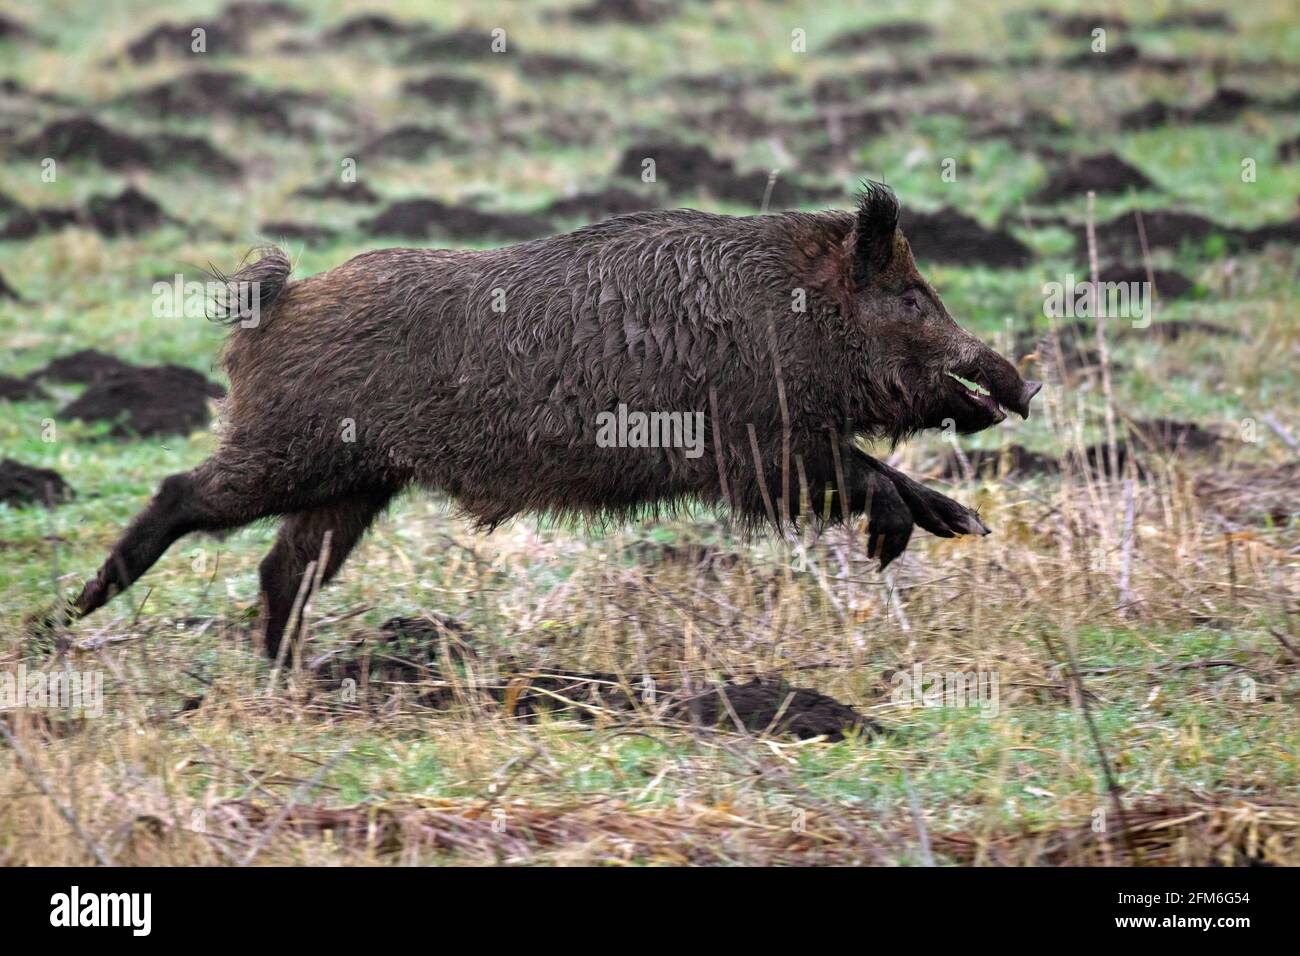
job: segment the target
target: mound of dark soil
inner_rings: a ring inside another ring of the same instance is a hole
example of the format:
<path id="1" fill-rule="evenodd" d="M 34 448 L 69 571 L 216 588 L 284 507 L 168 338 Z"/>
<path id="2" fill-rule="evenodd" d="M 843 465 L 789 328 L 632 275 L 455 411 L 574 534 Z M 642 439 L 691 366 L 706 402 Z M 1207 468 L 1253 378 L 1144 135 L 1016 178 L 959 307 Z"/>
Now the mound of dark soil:
<path id="1" fill-rule="evenodd" d="M 826 77 L 816 82 L 813 87 L 812 96 L 815 102 L 822 106 L 837 104 L 852 105 L 859 101 L 861 97 L 926 83 L 933 79 L 933 74 L 918 67 L 906 67 L 870 70 L 846 76 Z"/>
<path id="2" fill-rule="evenodd" d="M 483 60 L 492 57 L 513 56 L 519 52 L 512 37 L 507 39 L 507 50 L 499 52 L 493 50 L 493 38 L 491 29 L 467 27 L 443 33 L 435 33 L 422 36 L 412 43 L 403 58 L 406 62 L 417 63 Z"/>
<path id="3" fill-rule="evenodd" d="M 18 21 L 4 14 L 0 14 L 0 42 L 12 42 L 25 41 L 33 38 L 34 34 L 24 25 Z"/>
<path id="4" fill-rule="evenodd" d="M 1134 421 L 1129 430 L 1130 440 L 1140 447 L 1161 453 L 1216 452 L 1224 440 L 1221 436 L 1205 429 L 1195 423 L 1162 418 Z"/>
<path id="5" fill-rule="evenodd" d="M 642 142 L 626 148 L 615 170 L 615 174 L 631 178 L 641 177 L 644 159 L 654 159 L 656 182 L 663 184 L 674 196 L 702 191 L 720 199 L 756 207 L 761 204 L 768 189 L 769 174 L 759 171 L 739 174 L 730 161 L 716 158 L 703 147 L 667 142 Z M 772 188 L 769 206 L 775 209 L 841 199 L 841 190 L 810 187 L 780 176 Z"/>
<path id="6" fill-rule="evenodd" d="M 247 35 L 233 30 L 219 20 L 179 24 L 165 23 L 155 26 L 129 43 L 124 52 L 136 64 L 149 62 L 162 58 L 195 58 L 242 53 L 247 49 Z M 200 52 L 194 49 L 195 37 L 193 32 L 198 29 L 204 30 L 204 47 Z"/>
<path id="7" fill-rule="evenodd" d="M 645 25 L 653 25 L 674 15 L 677 9 L 677 3 L 670 0 L 593 0 L 588 4 L 570 9 L 567 13 L 568 17 L 577 22 L 591 24 L 616 22 L 621 23 Z"/>
<path id="8" fill-rule="evenodd" d="M 1077 159 L 1055 171 L 1044 186 L 1031 198 L 1037 203 L 1053 203 L 1084 196 L 1089 191 L 1104 194 L 1122 193 L 1132 190 L 1155 190 L 1157 186 L 1140 171 L 1112 153 L 1104 153 Z"/>
<path id="9" fill-rule="evenodd" d="M 52 505 L 74 498 L 74 491 L 56 471 L 28 466 L 15 460 L 7 458 L 0 462 L 0 503 L 13 506 L 19 506 L 35 503 Z"/>
<path id="10" fill-rule="evenodd" d="M 849 733 L 883 734 L 881 726 L 859 714 L 855 709 L 813 690 L 788 686 L 782 681 L 771 681 L 755 678 L 746 684 L 723 684 L 677 705 L 670 711 L 679 718 L 689 717 L 705 725 L 735 731 L 737 718 L 748 732 L 788 735 L 801 739 L 823 736 L 832 741 L 842 740 Z"/>
<path id="11" fill-rule="evenodd" d="M 249 38 L 262 30 L 267 24 L 275 22 L 295 24 L 305 20 L 304 13 L 287 4 L 279 2 L 253 2 L 230 3 L 216 19 L 197 22 L 161 23 L 142 34 L 128 44 L 124 54 L 138 65 L 161 59 L 178 59 L 247 53 Z M 203 48 L 196 51 L 194 32 L 203 29 Z"/>
<path id="12" fill-rule="evenodd" d="M 1168 13 L 1150 26 L 1155 28 L 1168 29 L 1187 29 L 1231 33 L 1236 31 L 1235 25 L 1226 13 L 1214 10 L 1204 9 L 1200 10 L 1187 10 Z"/>
<path id="13" fill-rule="evenodd" d="M 107 237 L 134 235 L 154 229 L 172 220 L 155 201 L 130 185 L 118 196 L 93 196 L 88 200 L 84 211 L 54 208 L 48 208 L 25 211 L 12 218 L 0 232 L 0 239 L 26 239 L 43 232 L 56 230 L 75 224 L 85 225 Z"/>
<path id="14" fill-rule="evenodd" d="M 595 77 L 605 77 L 613 75 L 615 71 L 598 62 L 578 56 L 541 53 L 543 54 L 525 54 L 516 59 L 517 66 L 521 74 L 533 80 L 554 80 L 572 76 Z"/>
<path id="15" fill-rule="evenodd" d="M 474 106 L 492 102 L 495 98 L 493 92 L 482 82 L 476 79 L 445 74 L 434 74 L 424 78 L 407 82 L 403 87 L 404 91 L 439 106 Z"/>
<path id="16" fill-rule="evenodd" d="M 974 220 L 949 207 L 930 213 L 905 208 L 900 216 L 900 226 L 918 260 L 940 263 L 964 265 L 983 265 L 993 268 L 1016 268 L 1029 264 L 1033 258 L 1032 250 L 1007 231 L 987 229 Z"/>
<path id="17" fill-rule="evenodd" d="M 225 7 L 219 16 L 220 23 L 237 33 L 245 33 L 256 30 L 270 23 L 297 24 L 306 21 L 306 15 L 294 6 L 279 0 L 238 0 Z"/>
<path id="18" fill-rule="evenodd" d="M 1139 283 L 1153 281 L 1158 296 L 1167 299 L 1181 298 L 1194 290 L 1196 284 L 1180 272 L 1170 269 L 1153 269 L 1149 277 L 1146 268 L 1140 265 L 1131 266 L 1117 265 L 1102 268 L 1099 273 L 1100 282 L 1123 283 Z"/>
<path id="19" fill-rule="evenodd" d="M 371 204 L 379 202 L 381 197 L 362 182 L 345 182 L 332 179 L 318 186 L 302 187 L 294 192 L 295 197 L 319 200 L 332 200 L 356 204 Z"/>
<path id="20" fill-rule="evenodd" d="M 370 159 L 391 159 L 418 160 L 435 150 L 447 153 L 463 151 L 461 145 L 454 137 L 437 128 L 412 125 L 404 125 L 382 133 L 361 146 L 358 152 L 360 157 Z"/>
<path id="21" fill-rule="evenodd" d="M 13 286 L 9 284 L 4 275 L 0 272 L 0 300 L 7 299 L 16 302 L 24 302 L 23 298 Z"/>
<path id="22" fill-rule="evenodd" d="M 1278 162 L 1292 162 L 1300 159 L 1300 135 L 1282 142 L 1278 145 L 1277 153 Z"/>
<path id="23" fill-rule="evenodd" d="M 1003 476 L 1021 478 L 1060 472 L 1060 464 L 1056 459 L 1030 450 L 1019 444 L 1013 444 L 1001 449 L 972 449 L 964 452 L 973 476 L 991 479 Z M 945 458 L 941 471 L 941 476 L 951 480 L 962 479 L 966 476 L 960 460 L 956 454 L 950 454 Z"/>
<path id="24" fill-rule="evenodd" d="M 1244 339 L 1243 333 L 1205 320 L 1187 319 L 1174 321 L 1163 321 L 1154 323 L 1148 328 L 1143 330 L 1143 334 L 1149 334 L 1164 342 L 1175 342 L 1188 335 L 1199 335 L 1214 338 Z"/>
<path id="25" fill-rule="evenodd" d="M 77 160 L 93 161 L 108 169 L 147 168 L 155 158 L 155 152 L 144 140 L 112 130 L 90 117 L 81 116 L 52 122 L 27 139 L 17 144 L 16 151 L 28 157 L 52 158 L 62 162 Z"/>
<path id="26" fill-rule="evenodd" d="M 1119 121 L 1120 128 L 1128 130 L 1149 129 L 1177 122 L 1212 124 L 1231 122 L 1247 110 L 1255 108 L 1275 109 L 1283 105 L 1278 102 L 1261 100 L 1245 92 L 1229 88 L 1219 88 L 1206 100 L 1194 106 L 1178 106 L 1155 100 L 1122 115 Z"/>
<path id="27" fill-rule="evenodd" d="M 548 220 L 530 214 L 489 212 L 466 206 L 454 206 L 430 199 L 418 199 L 392 203 L 375 217 L 362 223 L 362 228 L 371 236 L 398 236 L 410 239 L 424 239 L 439 235 L 461 240 L 472 240 L 488 238 L 512 241 L 534 238 L 552 233 L 554 229 Z"/>
<path id="28" fill-rule="evenodd" d="M 1202 64 L 1197 61 L 1182 57 L 1149 55 L 1142 52 L 1134 43 L 1113 44 L 1104 52 L 1083 51 L 1063 59 L 1058 64 L 1061 69 L 1079 69 L 1111 71 L 1129 69 L 1144 69 L 1169 74 L 1176 74 L 1200 68 Z"/>
<path id="29" fill-rule="evenodd" d="M 193 370 L 173 365 L 153 367 L 128 366 L 94 381 L 82 395 L 59 412 L 60 418 L 116 422 L 110 433 L 114 438 L 165 434 L 185 434 L 206 427 L 210 418 L 207 400 L 224 395 L 224 389 Z"/>
<path id="30" fill-rule="evenodd" d="M 110 237 L 125 235 L 134 235 L 157 228 L 171 219 L 155 201 L 132 186 L 128 186 L 116 197 L 93 196 L 87 201 L 86 214 L 91 224 L 100 234 Z"/>
<path id="31" fill-rule="evenodd" d="M 770 135 L 779 128 L 779 124 L 768 116 L 756 113 L 736 103 L 686 114 L 680 118 L 684 124 L 697 132 L 715 137 L 742 139 L 760 139 Z"/>
<path id="32" fill-rule="evenodd" d="M 854 29 L 839 33 L 824 47 L 825 52 L 848 54 L 923 42 L 933 38 L 934 30 L 929 24 L 918 21 L 896 21 L 863 28 Z"/>
<path id="33" fill-rule="evenodd" d="M 1120 16 L 1097 12 L 1091 13 L 1064 14 L 1046 10 L 1034 11 L 1034 15 L 1049 22 L 1057 33 L 1070 38 L 1089 38 L 1094 29 L 1121 30 L 1129 26 L 1128 20 Z"/>
<path id="34" fill-rule="evenodd" d="M 1241 91 L 1227 88 L 1219 88 L 1209 99 L 1190 110 L 1186 115 L 1186 119 L 1192 122 L 1209 123 L 1217 123 L 1230 122 L 1247 109 L 1258 104 L 1255 98 Z"/>
<path id="35" fill-rule="evenodd" d="M 583 193 L 558 199 L 545 209 L 545 214 L 556 219 L 580 219 L 586 222 L 593 222 L 619 215 L 656 208 L 660 205 L 648 196 L 620 187 L 612 187 L 603 190 Z"/>
<path id="36" fill-rule="evenodd" d="M 789 686 L 786 682 L 756 678 L 745 684 L 727 681 L 691 695 L 660 685 L 653 701 L 642 701 L 647 708 L 657 708 L 667 718 L 735 732 L 737 718 L 746 732 L 841 740 L 850 732 L 882 733 L 882 728 L 852 708 L 814 690 Z M 436 685 L 446 679 L 442 668 L 448 657 L 455 668 L 476 657 L 471 635 L 462 623 L 435 613 L 424 618 L 393 618 L 365 643 L 319 656 L 307 665 L 318 681 L 333 688 L 347 678 L 363 685 L 409 683 L 425 706 L 444 707 L 457 703 L 457 693 L 476 693 L 463 684 L 458 690 Z M 527 719 L 541 712 L 568 713 L 587 720 L 599 713 L 616 716 L 637 709 L 640 686 L 626 687 L 618 675 L 610 673 L 569 674 L 515 665 L 509 666 L 495 686 L 478 686 L 482 702 L 493 701 L 505 707 L 509 715 Z"/>
<path id="37" fill-rule="evenodd" d="M 171 118 L 217 115 L 254 123 L 261 129 L 281 134 L 300 133 L 291 122 L 292 109 L 321 105 L 322 99 L 318 96 L 297 91 L 280 89 L 271 90 L 254 87 L 243 74 L 226 71 L 202 70 L 185 74 L 177 78 L 124 94 L 117 102 L 146 114 Z"/>
<path id="38" fill-rule="evenodd" d="M 1206 240 L 1213 236 L 1221 237 L 1229 247 L 1239 249 L 1258 249 L 1272 242 L 1295 244 L 1300 241 L 1300 219 L 1266 225 L 1253 229 L 1243 229 L 1223 225 L 1196 214 L 1170 210 L 1152 210 L 1141 212 L 1148 248 L 1176 250 L 1186 243 L 1201 250 Z M 1131 255 L 1140 254 L 1140 243 L 1135 212 L 1130 211 L 1096 227 L 1097 243 L 1104 253 L 1122 252 Z M 1076 236 L 1080 249 L 1086 249 L 1086 232 L 1080 227 Z"/>
<path id="39" fill-rule="evenodd" d="M 55 208 L 39 208 L 30 210 L 25 210 L 12 217 L 0 230 L 0 239 L 14 239 L 25 240 L 44 232 L 56 231 L 82 221 L 77 211 L 71 209 Z"/>
<path id="40" fill-rule="evenodd" d="M 418 23 L 405 23 L 380 13 L 366 13 L 349 18 L 327 32 L 324 38 L 327 45 L 343 45 L 353 42 L 367 42 L 377 40 L 395 40 L 423 36 L 429 32 L 429 26 Z"/>
<path id="41" fill-rule="evenodd" d="M 338 234 L 335 230 L 325 227 L 311 224 L 288 221 L 273 221 L 262 224 L 260 228 L 261 234 L 273 239 L 296 240 L 311 244 L 327 242 L 335 238 Z"/>
<path id="42" fill-rule="evenodd" d="M 113 130 L 94 119 L 82 116 L 53 122 L 16 146 L 15 151 L 27 157 L 53 158 L 60 161 L 84 160 L 98 163 L 108 169 L 146 169 L 184 165 L 193 166 L 207 173 L 225 177 L 239 175 L 240 166 L 201 137 L 159 133 L 147 140 Z"/>
<path id="43" fill-rule="evenodd" d="M 43 379 L 60 383 L 91 384 L 111 375 L 132 370 L 137 367 L 112 355 L 93 349 L 84 349 L 63 357 L 54 359 L 43 368 L 30 374 L 29 379 Z"/>
<path id="44" fill-rule="evenodd" d="M 36 382 L 29 378 L 18 378 L 7 375 L 0 374 L 0 401 L 10 401 L 41 400 L 49 397 Z"/>
<path id="45" fill-rule="evenodd" d="M 186 166 L 195 168 L 208 175 L 226 178 L 238 177 L 242 171 L 240 164 L 223 153 L 202 137 L 170 134 L 158 134 L 154 139 L 154 164 L 162 166 Z"/>

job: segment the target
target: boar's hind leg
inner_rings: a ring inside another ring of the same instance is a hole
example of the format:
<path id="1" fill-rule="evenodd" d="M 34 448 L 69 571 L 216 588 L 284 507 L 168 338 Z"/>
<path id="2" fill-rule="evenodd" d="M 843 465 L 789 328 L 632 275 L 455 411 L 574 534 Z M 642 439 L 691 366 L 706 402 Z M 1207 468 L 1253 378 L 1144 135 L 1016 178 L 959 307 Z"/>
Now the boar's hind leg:
<path id="1" fill-rule="evenodd" d="M 298 621 L 289 621 L 304 573 L 312 562 L 320 559 L 326 532 L 330 537 L 328 555 L 321 579 L 323 585 L 331 580 L 374 520 L 383 511 L 393 493 L 386 490 L 358 494 L 351 498 L 310 510 L 289 515 L 282 524 L 276 543 L 260 565 L 265 653 L 272 659 L 276 659 L 282 639 L 287 633 L 291 640 Z"/>
<path id="2" fill-rule="evenodd" d="M 94 578 L 87 583 L 72 607 L 74 617 L 85 616 L 102 606 L 133 583 L 151 567 L 173 542 L 185 534 L 200 529 L 216 530 L 234 525 L 220 523 L 200 501 L 196 489 L 196 472 L 175 474 L 165 479 L 145 510 L 140 513 L 113 547 L 111 553 Z"/>

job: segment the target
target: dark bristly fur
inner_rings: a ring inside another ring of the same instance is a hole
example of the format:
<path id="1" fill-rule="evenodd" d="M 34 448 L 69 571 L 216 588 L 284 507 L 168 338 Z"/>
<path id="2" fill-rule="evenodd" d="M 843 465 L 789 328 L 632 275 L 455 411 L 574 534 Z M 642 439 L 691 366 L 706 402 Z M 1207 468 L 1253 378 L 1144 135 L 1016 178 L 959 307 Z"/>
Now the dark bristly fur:
<path id="1" fill-rule="evenodd" d="M 481 252 L 401 248 L 363 254 L 332 270 L 292 283 L 285 254 L 272 249 L 230 279 L 260 284 L 261 316 L 255 326 L 235 324 L 223 356 L 231 381 L 219 451 L 191 472 L 170 476 L 75 603 L 74 612 L 84 616 L 130 585 L 182 534 L 235 528 L 267 516 L 286 515 L 278 541 L 261 566 L 267 654 L 277 651 L 303 572 L 331 533 L 327 582 L 393 495 L 412 483 L 449 494 L 481 526 L 490 528 L 520 513 L 540 511 L 614 519 L 691 500 L 722 503 L 724 486 L 735 514 L 752 525 L 799 515 L 799 500 L 780 504 L 781 488 L 800 485 L 782 472 L 782 461 L 801 462 L 818 517 L 843 521 L 843 512 L 867 515 L 872 552 L 886 564 L 905 548 L 914 524 L 938 535 L 987 532 L 973 512 L 859 452 L 851 443 L 855 433 L 898 440 L 920 429 L 952 426 L 970 432 L 1001 421 L 1001 406 L 1026 414 L 1034 391 L 1004 359 L 958 328 L 916 268 L 898 225 L 898 202 L 886 187 L 870 183 L 858 211 L 733 217 L 687 210 L 640 213 L 619 217 L 566 234 Z M 602 448 L 596 442 L 597 416 L 624 403 L 633 411 L 704 412 L 708 429 L 699 458 L 679 448 Z M 948 372 L 982 384 L 992 398 L 976 398 Z M 790 426 L 784 434 L 777 368 Z"/>

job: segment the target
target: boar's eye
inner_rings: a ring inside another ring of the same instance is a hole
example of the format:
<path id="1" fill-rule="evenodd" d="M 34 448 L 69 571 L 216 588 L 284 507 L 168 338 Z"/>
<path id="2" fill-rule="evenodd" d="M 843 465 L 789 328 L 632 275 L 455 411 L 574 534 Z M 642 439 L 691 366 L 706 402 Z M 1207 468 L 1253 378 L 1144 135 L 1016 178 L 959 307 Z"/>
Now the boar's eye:
<path id="1" fill-rule="evenodd" d="M 921 315 L 923 311 L 923 307 L 920 295 L 915 289 L 906 291 L 901 297 L 901 301 L 905 308 L 912 314 L 917 316 Z"/>

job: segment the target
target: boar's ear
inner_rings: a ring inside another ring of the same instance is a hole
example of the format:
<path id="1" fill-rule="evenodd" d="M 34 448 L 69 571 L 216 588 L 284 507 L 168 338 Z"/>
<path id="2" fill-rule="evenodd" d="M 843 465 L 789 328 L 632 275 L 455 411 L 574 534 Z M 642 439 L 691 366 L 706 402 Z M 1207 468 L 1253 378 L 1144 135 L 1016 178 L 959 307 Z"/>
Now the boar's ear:
<path id="1" fill-rule="evenodd" d="M 852 279 L 857 286 L 865 283 L 869 277 L 887 267 L 892 256 L 900 209 L 898 200 L 890 188 L 882 183 L 867 181 L 860 196 L 855 233 L 852 268 Z"/>

